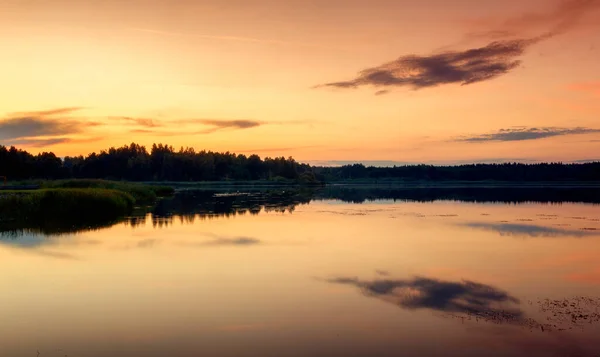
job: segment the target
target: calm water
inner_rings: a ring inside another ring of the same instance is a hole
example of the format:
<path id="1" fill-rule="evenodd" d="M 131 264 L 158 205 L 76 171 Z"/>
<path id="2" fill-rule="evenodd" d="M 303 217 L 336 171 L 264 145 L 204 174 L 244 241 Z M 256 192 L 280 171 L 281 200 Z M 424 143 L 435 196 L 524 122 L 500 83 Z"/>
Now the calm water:
<path id="1" fill-rule="evenodd" d="M 600 356 L 600 205 L 585 203 L 491 203 L 468 196 L 472 202 L 428 199 L 413 201 L 396 192 L 337 195 L 345 200 L 281 196 L 214 197 L 213 191 L 183 194 L 164 202 L 152 211 L 100 230 L 58 235 L 27 232 L 4 232 L 0 240 L 0 292 L 0 356 L 88 356 L 483 356 Z"/>

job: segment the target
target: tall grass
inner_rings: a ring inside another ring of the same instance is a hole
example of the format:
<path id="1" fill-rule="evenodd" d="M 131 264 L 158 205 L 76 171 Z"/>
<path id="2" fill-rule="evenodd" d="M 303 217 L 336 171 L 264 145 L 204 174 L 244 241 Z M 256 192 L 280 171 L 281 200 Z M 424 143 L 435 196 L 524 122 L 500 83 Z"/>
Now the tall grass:
<path id="1" fill-rule="evenodd" d="M 15 191 L 0 195 L 0 216 L 4 220 L 31 220 L 65 218 L 74 221 L 92 219 L 93 217 L 101 219 L 114 218 L 124 215 L 132 210 L 135 200 L 133 196 L 125 192 L 109 189 L 76 189 L 44 189 L 33 191 Z"/>
<path id="2" fill-rule="evenodd" d="M 121 191 L 109 189 L 85 189 L 73 188 L 71 189 L 44 189 L 33 191 L 14 191 L 0 194 L 0 231 L 3 226 L 10 227 L 64 230 L 88 227 L 116 220 L 132 211 L 135 201 L 132 195 Z"/>
<path id="3" fill-rule="evenodd" d="M 98 180 L 94 179 L 71 179 L 67 180 L 47 181 L 40 182 L 40 186 L 43 188 L 51 188 L 55 189 L 59 188 L 102 189 L 107 189 L 121 191 L 129 194 L 134 198 L 137 205 L 145 205 L 154 203 L 158 197 L 163 197 L 172 195 L 175 192 L 173 188 L 166 186 L 162 186 L 146 185 L 134 183 L 117 181 Z"/>
<path id="4" fill-rule="evenodd" d="M 35 182 L 42 188 L 37 190 L 17 191 L 0 191 L 0 232 L 8 230 L 21 229 L 35 229 L 51 232 L 68 232 L 93 227 L 104 226 L 119 219 L 132 212 L 135 206 L 146 206 L 155 203 L 158 197 L 170 196 L 175 192 L 171 187 L 146 185 L 124 182 L 100 180 L 59 180 L 57 181 L 41 181 Z"/>

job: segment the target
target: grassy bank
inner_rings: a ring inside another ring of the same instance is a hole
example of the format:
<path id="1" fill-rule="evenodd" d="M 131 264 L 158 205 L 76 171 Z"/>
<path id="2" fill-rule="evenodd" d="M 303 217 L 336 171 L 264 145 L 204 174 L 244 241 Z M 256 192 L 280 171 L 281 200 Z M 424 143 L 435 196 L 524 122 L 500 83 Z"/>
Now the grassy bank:
<path id="1" fill-rule="evenodd" d="M 41 188 L 52 189 L 103 189 L 114 190 L 124 192 L 132 196 L 135 200 L 135 205 L 146 205 L 154 203 L 158 197 L 171 196 L 174 192 L 173 188 L 167 186 L 151 185 L 146 185 L 134 183 L 118 181 L 114 181 L 87 179 L 72 179 L 70 180 L 43 181 L 37 182 Z"/>
<path id="2" fill-rule="evenodd" d="M 128 193 L 116 190 L 104 189 L 41 189 L 33 191 L 13 191 L 3 192 L 0 196 L 0 222 L 12 226 L 21 226 L 25 228 L 56 226 L 74 227 L 93 225 L 98 223 L 114 220 L 127 214 L 133 209 L 135 199 Z"/>
<path id="3" fill-rule="evenodd" d="M 174 191 L 171 187 L 161 186 L 153 186 L 122 182 L 98 180 L 61 180 L 59 181 L 39 181 L 34 183 L 41 187 L 37 190 L 26 190 L 0 191 L 0 231 L 19 229 L 36 229 L 44 231 L 61 232 L 76 231 L 82 228 L 101 226 L 114 221 L 132 212 L 135 206 L 141 206 L 150 205 L 156 202 L 157 198 L 172 195 Z"/>

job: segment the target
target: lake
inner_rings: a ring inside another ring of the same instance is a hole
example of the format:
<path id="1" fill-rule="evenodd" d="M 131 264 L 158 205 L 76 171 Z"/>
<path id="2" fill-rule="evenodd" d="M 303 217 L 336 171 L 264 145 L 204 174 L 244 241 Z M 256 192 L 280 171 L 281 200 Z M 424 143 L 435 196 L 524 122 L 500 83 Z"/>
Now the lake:
<path id="1" fill-rule="evenodd" d="M 117 356 L 456 356 L 600 356 L 600 210 L 598 190 L 536 188 L 506 189 L 481 188 L 359 189 L 341 187 L 310 192 L 232 192 L 188 190 L 113 225 L 92 230 L 57 234 L 50 231 L 4 231 L 0 238 L 0 259 L 3 269 L 0 275 L 0 355 L 9 357 L 52 356 L 86 357 Z"/>

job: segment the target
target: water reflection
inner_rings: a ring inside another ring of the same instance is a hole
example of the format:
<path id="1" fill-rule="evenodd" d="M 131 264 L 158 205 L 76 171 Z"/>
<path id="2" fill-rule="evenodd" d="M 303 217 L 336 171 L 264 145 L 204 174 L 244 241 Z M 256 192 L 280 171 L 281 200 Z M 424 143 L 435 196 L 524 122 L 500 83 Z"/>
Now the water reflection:
<path id="1" fill-rule="evenodd" d="M 451 317 L 465 318 L 498 324 L 506 324 L 542 330 L 542 332 L 561 331 L 600 322 L 600 298 L 579 296 L 571 298 L 538 300 L 539 311 L 546 314 L 542 317 L 547 322 L 539 322 L 531 317 L 527 317 L 525 312 L 520 307 L 521 301 L 508 293 L 492 286 L 465 280 L 460 282 L 446 281 L 430 278 L 416 277 L 408 280 L 400 279 L 385 279 L 363 280 L 355 278 L 340 277 L 324 280 L 330 283 L 337 284 L 349 285 L 359 288 L 365 296 L 373 297 L 405 309 L 424 309 L 444 313 Z M 533 305 L 533 301 L 529 301 L 529 305 Z"/>
<path id="2" fill-rule="evenodd" d="M 521 321 L 524 313 L 514 305 L 519 304 L 519 300 L 505 292 L 491 286 L 469 281 L 456 282 L 444 281 L 436 279 L 418 277 L 408 280 L 379 279 L 373 280 L 361 280 L 354 278 L 342 277 L 326 280 L 331 283 L 351 285 L 360 288 L 365 295 L 380 299 L 406 309 L 428 309 L 445 312 L 456 313 L 462 313 L 488 320 L 506 321 L 512 323 Z"/>
<path id="3" fill-rule="evenodd" d="M 191 357 L 201 355 L 220 357 L 287 356 L 299 357 L 364 356 L 392 357 L 403 355 L 431 357 L 444 356 L 476 357 L 573 356 L 596 357 L 600 351 L 598 311 L 600 307 L 600 240 L 593 229 L 600 229 L 600 205 L 566 203 L 559 205 L 528 203 L 515 205 L 449 201 L 426 202 L 397 200 L 386 195 L 336 196 L 319 192 L 305 193 L 250 192 L 221 195 L 216 191 L 182 193 L 109 228 L 56 236 L 23 231 L 0 238 L 0 288 L 4 292 L 0 312 L 0 354 L 13 357 L 35 356 L 38 348 L 42 357 L 167 356 Z M 500 235 L 542 237 L 538 239 L 500 239 Z M 356 200 L 367 199 L 360 204 L 345 203 L 332 197 Z M 364 197 L 386 198 L 373 201 Z"/>
<path id="4" fill-rule="evenodd" d="M 600 235 L 600 231 L 590 228 L 583 228 L 579 230 L 550 227 L 547 226 L 504 223 L 482 222 L 470 222 L 462 224 L 466 227 L 495 232 L 502 236 L 529 237 L 575 237 L 579 238 L 583 237 L 596 236 Z"/>
<path id="5" fill-rule="evenodd" d="M 193 225 L 196 219 L 209 219 L 217 217 L 233 217 L 246 214 L 257 215 L 263 212 L 293 213 L 298 207 L 315 201 L 330 200 L 352 203 L 366 203 L 382 201 L 399 202 L 433 202 L 442 200 L 483 203 L 565 203 L 569 202 L 600 203 L 600 189 L 592 187 L 490 187 L 383 187 L 329 186 L 321 189 L 301 188 L 286 188 L 266 190 L 250 190 L 244 192 L 209 189 L 179 191 L 174 197 L 163 199 L 154 207 L 148 211 L 142 209 L 126 219 L 127 224 L 133 227 L 144 226 L 149 217 L 154 228 L 166 227 L 172 224 L 174 215 L 183 222 Z M 74 221 L 68 216 L 60 220 L 49 220 L 30 222 L 26 224 L 0 221 L 0 235 L 17 235 L 37 233 L 48 235 L 57 235 L 105 229 L 123 221 L 123 219 L 107 221 L 87 217 L 85 222 Z M 534 227 L 505 226 L 488 227 L 488 229 L 501 231 L 505 234 L 529 229 L 530 234 L 553 234 L 560 235 L 560 231 L 536 232 Z M 554 217 L 538 217 L 542 220 L 552 220 Z M 455 214 L 444 214 L 443 217 L 453 217 Z M 587 227 L 588 232 L 596 229 Z M 367 213 L 359 212 L 362 216 Z"/>

